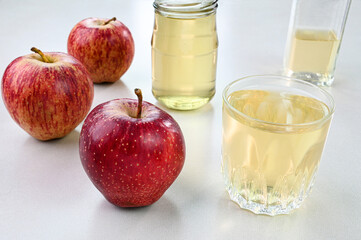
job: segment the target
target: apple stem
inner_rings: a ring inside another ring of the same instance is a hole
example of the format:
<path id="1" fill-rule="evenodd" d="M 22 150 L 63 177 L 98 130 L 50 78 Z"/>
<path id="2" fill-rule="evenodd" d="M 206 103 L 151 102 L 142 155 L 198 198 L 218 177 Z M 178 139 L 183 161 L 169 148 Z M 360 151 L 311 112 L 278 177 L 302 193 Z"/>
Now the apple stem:
<path id="1" fill-rule="evenodd" d="M 136 117 L 139 118 L 141 118 L 142 106 L 142 99 L 143 99 L 141 90 L 137 88 L 134 91 L 138 98 L 138 102 L 137 115 Z"/>
<path id="2" fill-rule="evenodd" d="M 44 62 L 49 63 L 50 63 L 50 60 L 46 57 L 42 51 L 34 47 L 32 47 L 31 50 L 32 51 L 40 55 Z"/>
<path id="3" fill-rule="evenodd" d="M 110 19 L 103 23 L 105 24 L 102 25 L 106 25 L 111 22 L 116 20 L 116 17 L 114 17 Z"/>

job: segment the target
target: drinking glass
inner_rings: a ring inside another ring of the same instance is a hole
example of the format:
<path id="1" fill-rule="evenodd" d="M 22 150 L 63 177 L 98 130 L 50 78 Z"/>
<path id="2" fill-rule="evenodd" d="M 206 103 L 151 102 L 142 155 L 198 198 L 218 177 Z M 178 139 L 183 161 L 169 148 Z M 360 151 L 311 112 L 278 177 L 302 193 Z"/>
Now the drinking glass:
<path id="1" fill-rule="evenodd" d="M 311 190 L 320 161 L 330 124 L 334 111 L 334 102 L 332 97 L 329 93 L 317 86 L 305 81 L 282 76 L 263 75 L 261 76 L 249 76 L 230 83 L 223 92 L 223 104 L 222 125 L 223 129 L 222 152 L 222 169 L 226 187 L 232 200 L 242 208 L 247 209 L 255 213 L 271 215 L 286 214 L 299 207 Z"/>

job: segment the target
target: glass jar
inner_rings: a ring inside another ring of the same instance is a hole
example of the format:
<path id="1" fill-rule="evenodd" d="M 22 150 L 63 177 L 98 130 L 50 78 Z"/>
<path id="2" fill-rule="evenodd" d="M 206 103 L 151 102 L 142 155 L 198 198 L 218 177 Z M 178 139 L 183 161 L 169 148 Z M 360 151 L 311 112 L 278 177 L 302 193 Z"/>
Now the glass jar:
<path id="1" fill-rule="evenodd" d="M 216 29 L 216 18 L 217 0 L 155 0 L 153 5 L 155 9 L 155 16 L 154 29 L 151 43 L 152 47 L 152 92 L 156 99 L 169 108 L 180 110 L 190 110 L 199 108 L 209 102 L 215 93 L 216 66 L 217 60 L 218 39 Z"/>
<path id="2" fill-rule="evenodd" d="M 334 79 L 334 75 L 335 65 L 343 34 L 351 0 L 294 0 L 289 30 L 284 64 L 286 75 L 305 80 L 321 86 L 330 86 Z"/>

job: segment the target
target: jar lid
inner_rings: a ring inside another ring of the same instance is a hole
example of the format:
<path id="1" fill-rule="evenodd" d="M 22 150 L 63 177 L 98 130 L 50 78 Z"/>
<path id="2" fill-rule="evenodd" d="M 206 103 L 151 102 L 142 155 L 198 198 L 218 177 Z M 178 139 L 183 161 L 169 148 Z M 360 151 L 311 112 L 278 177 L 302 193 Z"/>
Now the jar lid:
<path id="1" fill-rule="evenodd" d="M 195 18 L 204 16 L 209 15 L 215 12 L 218 5 L 218 0 L 155 0 L 153 4 L 155 11 L 163 15 L 168 17 L 179 18 Z"/>

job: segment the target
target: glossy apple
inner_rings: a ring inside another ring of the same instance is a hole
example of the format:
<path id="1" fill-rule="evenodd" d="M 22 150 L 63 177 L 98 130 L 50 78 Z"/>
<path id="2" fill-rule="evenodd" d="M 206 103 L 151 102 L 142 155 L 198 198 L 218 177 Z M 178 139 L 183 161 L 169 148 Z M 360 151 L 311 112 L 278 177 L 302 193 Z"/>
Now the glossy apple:
<path id="1" fill-rule="evenodd" d="M 32 136 L 40 140 L 48 140 L 63 137 L 75 128 L 86 116 L 90 109 L 93 98 L 93 84 L 85 67 L 77 60 L 68 54 L 56 52 L 49 52 L 43 53 L 35 48 L 31 48 L 35 53 L 20 57 L 11 62 L 4 72 L 1 89 L 4 103 L 11 116 L 17 124 Z"/>
<path id="2" fill-rule="evenodd" d="M 116 82 L 127 71 L 131 64 L 134 56 L 134 42 L 131 33 L 127 27 L 115 18 L 110 19 L 92 18 L 88 18 L 77 23 L 71 31 L 68 40 L 68 53 L 81 61 L 88 70 L 94 83 L 109 82 Z"/>
<path id="3" fill-rule="evenodd" d="M 93 109 L 84 122 L 80 137 L 80 156 L 82 164 L 87 174 L 95 186 L 109 202 L 122 207 L 137 207 L 149 205 L 158 200 L 177 178 L 183 166 L 185 158 L 185 142 L 180 127 L 170 115 L 157 107 L 147 102 L 142 102 L 140 89 L 136 89 L 138 101 L 126 98 L 113 100 L 99 105 Z"/>

